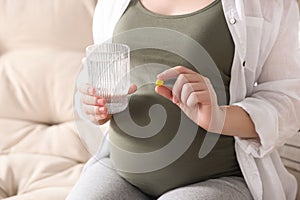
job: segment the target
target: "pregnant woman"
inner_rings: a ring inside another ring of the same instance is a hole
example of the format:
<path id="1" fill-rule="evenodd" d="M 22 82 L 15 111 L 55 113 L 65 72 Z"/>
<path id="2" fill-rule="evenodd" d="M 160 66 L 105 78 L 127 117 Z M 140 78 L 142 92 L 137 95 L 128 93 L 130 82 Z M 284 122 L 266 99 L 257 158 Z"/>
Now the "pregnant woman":
<path id="1" fill-rule="evenodd" d="M 173 31 L 191 39 L 203 47 L 215 64 L 219 72 L 225 93 L 225 101 L 221 103 L 217 91 L 211 81 L 216 77 L 207 77 L 196 68 L 204 63 L 191 63 L 183 57 L 172 52 L 154 48 L 142 48 L 131 52 L 131 69 L 151 63 L 158 63 L 169 68 L 161 68 L 156 78 L 163 81 L 173 80 L 173 86 L 148 84 L 137 87 L 134 82 L 128 91 L 131 96 L 127 111 L 111 115 L 107 113 L 106 100 L 96 94 L 96 89 L 86 84 L 80 88 L 82 107 L 87 119 L 99 125 L 110 123 L 109 136 L 111 143 L 129 152 L 141 153 L 154 151 L 168 145 L 177 134 L 183 115 L 196 127 L 196 135 L 187 150 L 175 161 L 157 170 L 138 172 L 122 170 L 119 165 L 127 165 L 129 161 L 115 148 L 110 148 L 109 156 L 100 152 L 88 162 L 78 182 L 68 196 L 67 200 L 149 200 L 153 199 L 164 200 L 187 200 L 212 199 L 238 200 L 257 199 L 274 200 L 295 199 L 297 184 L 295 179 L 284 167 L 276 149 L 289 137 L 296 133 L 300 127 L 300 92 L 300 59 L 298 53 L 298 27 L 299 13 L 296 0 L 250 1 L 214 0 L 99 0 L 94 14 L 94 43 L 101 43 L 112 37 L 114 42 L 125 43 L 130 47 L 144 42 L 137 38 L 132 42 L 122 35 L 130 36 L 130 31 L 152 28 Z M 155 104 L 161 105 L 166 111 L 166 120 L 162 129 L 152 137 L 144 138 L 134 137 L 127 132 L 135 127 L 129 123 L 129 118 L 141 127 L 146 127 L 150 123 L 149 110 Z M 180 50 L 197 56 L 201 53 L 193 51 L 191 46 L 185 44 L 179 47 L 174 44 L 178 41 L 166 43 L 166 37 L 158 37 L 154 34 L 145 34 L 144 40 L 173 47 L 173 52 Z M 208 132 L 219 139 L 208 154 L 200 158 L 199 151 L 205 140 Z M 138 73 L 135 80 L 146 80 L 151 73 Z M 185 126 L 183 131 L 188 138 L 193 130 L 193 126 Z M 119 124 L 128 124 L 126 132 Z M 133 163 L 142 167 L 147 167 L 145 163 Z M 173 155 L 164 155 L 160 158 L 164 160 Z"/>

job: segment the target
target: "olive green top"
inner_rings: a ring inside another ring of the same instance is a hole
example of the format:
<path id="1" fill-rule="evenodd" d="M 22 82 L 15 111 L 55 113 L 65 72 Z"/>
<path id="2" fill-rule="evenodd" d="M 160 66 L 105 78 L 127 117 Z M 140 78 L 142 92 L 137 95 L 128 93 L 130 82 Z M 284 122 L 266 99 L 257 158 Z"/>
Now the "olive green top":
<path id="1" fill-rule="evenodd" d="M 142 49 L 131 51 L 131 69 L 133 72 L 139 67 L 145 64 L 149 64 L 147 70 L 143 71 L 136 70 L 139 76 L 135 76 L 133 81 L 148 82 L 148 84 L 141 84 L 137 91 L 131 97 L 127 111 L 114 115 L 111 121 L 110 134 L 110 139 L 112 143 L 129 152 L 142 153 L 158 150 L 166 145 L 173 139 L 177 132 L 181 122 L 181 111 L 175 104 L 155 93 L 154 91 L 157 72 L 163 71 L 165 68 L 157 70 L 157 66 L 153 64 L 153 71 L 151 71 L 151 63 L 158 63 L 164 66 L 172 67 L 182 65 L 195 71 L 196 69 L 186 60 L 175 53 L 176 49 L 173 53 L 162 49 L 154 48 Z M 202 9 L 188 14 L 169 16 L 154 13 L 146 9 L 139 0 L 133 0 L 118 22 L 114 31 L 114 36 L 118 35 L 137 28 L 152 27 L 158 27 L 173 30 L 193 39 L 201 45 L 209 54 L 217 66 L 222 78 L 224 84 L 227 97 L 227 105 L 229 98 L 229 87 L 232 61 L 234 54 L 234 44 L 232 39 L 224 17 L 221 1 L 217 0 L 206 7 Z M 241 176 L 241 172 L 236 158 L 233 137 L 221 135 L 218 141 L 210 153 L 205 157 L 201 159 L 197 156 L 207 131 L 199 127 L 197 134 L 189 149 L 177 160 L 164 168 L 155 171 L 144 173 L 130 173 L 122 171 L 117 171 L 121 176 L 144 192 L 148 194 L 156 197 L 173 188 L 201 181 L 209 178 L 213 178 L 225 176 Z M 134 126 L 130 127 L 130 119 L 133 120 L 136 126 L 147 126 L 151 121 L 149 114 L 149 108 L 155 104 L 159 104 L 163 106 L 167 114 L 167 119 L 159 133 L 149 138 L 138 138 L 124 132 L 124 129 L 120 128 L 120 124 L 126 124 L 127 130 L 134 129 Z M 131 41 L 126 37 L 114 38 L 114 42 L 126 43 L 131 47 L 142 41 Z M 116 163 L 122 159 L 116 149 L 111 149 L 111 160 Z M 151 38 L 148 34 L 143 40 L 161 40 L 162 45 L 164 42 L 164 38 L 155 37 Z M 176 47 L 176 41 L 174 41 L 174 48 L 182 48 L 189 52 L 189 45 Z M 149 76 L 154 80 L 149 84 Z M 125 112 L 131 113 L 124 117 Z M 186 129 L 187 137 L 190 130 Z M 121 115 L 117 122 L 116 118 Z"/>

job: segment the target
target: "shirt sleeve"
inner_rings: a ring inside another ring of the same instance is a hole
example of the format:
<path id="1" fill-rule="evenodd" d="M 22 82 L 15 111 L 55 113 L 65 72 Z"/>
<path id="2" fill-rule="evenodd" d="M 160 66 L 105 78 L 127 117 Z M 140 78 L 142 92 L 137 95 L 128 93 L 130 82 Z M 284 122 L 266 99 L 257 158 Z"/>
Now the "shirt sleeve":
<path id="1" fill-rule="evenodd" d="M 284 11 L 281 19 L 279 31 L 275 42 L 258 78 L 257 83 L 253 90 L 253 93 L 242 101 L 234 104 L 243 108 L 248 113 L 252 120 L 259 136 L 259 140 L 235 138 L 239 145 L 246 153 L 251 154 L 255 157 L 260 158 L 270 153 L 279 146 L 283 145 L 288 138 L 297 133 L 300 128 L 300 68 L 300 57 L 298 43 L 298 34 L 299 12 L 296 0 L 284 0 Z"/>

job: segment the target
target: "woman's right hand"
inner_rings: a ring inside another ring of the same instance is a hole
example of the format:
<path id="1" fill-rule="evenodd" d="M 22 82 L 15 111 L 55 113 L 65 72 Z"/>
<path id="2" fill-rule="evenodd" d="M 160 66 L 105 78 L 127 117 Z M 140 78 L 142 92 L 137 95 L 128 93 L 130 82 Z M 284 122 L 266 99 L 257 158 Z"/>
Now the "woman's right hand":
<path id="1" fill-rule="evenodd" d="M 107 113 L 106 101 L 105 99 L 101 97 L 96 95 L 96 89 L 91 86 L 92 85 L 86 84 L 82 84 L 79 89 L 81 102 L 81 107 L 83 111 L 88 117 L 90 121 L 98 125 L 101 125 L 105 123 L 111 119 L 112 115 Z M 131 85 L 129 89 L 128 94 L 132 94 L 133 93 L 137 90 L 137 86 L 135 85 Z"/>

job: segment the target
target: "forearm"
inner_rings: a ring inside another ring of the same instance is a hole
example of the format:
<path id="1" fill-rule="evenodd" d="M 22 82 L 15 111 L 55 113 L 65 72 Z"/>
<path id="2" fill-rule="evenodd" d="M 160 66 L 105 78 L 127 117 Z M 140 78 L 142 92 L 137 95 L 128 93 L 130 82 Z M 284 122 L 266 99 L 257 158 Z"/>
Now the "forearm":
<path id="1" fill-rule="evenodd" d="M 223 108 L 226 113 L 225 122 L 222 130 L 222 134 L 224 135 L 233 136 L 237 136 L 243 138 L 258 138 L 258 135 L 255 129 L 255 127 L 248 113 L 242 108 L 238 106 L 222 106 L 222 110 Z"/>

